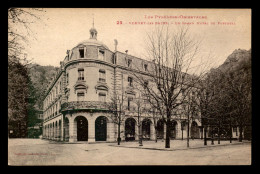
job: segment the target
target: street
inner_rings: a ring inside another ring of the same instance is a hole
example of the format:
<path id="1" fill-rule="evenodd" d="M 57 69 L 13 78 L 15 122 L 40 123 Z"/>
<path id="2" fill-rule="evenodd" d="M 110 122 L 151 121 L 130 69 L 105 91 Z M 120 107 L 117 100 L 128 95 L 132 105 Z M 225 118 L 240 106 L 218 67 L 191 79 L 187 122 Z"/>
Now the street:
<path id="1" fill-rule="evenodd" d="M 221 142 L 222 145 L 211 146 L 209 141 L 207 147 L 203 147 L 203 140 L 194 140 L 194 147 L 196 143 L 201 145 L 201 147 L 186 149 L 188 148 L 178 148 L 178 144 L 185 143 L 185 141 L 175 140 L 171 143 L 171 150 L 166 150 L 163 148 L 164 142 L 155 143 L 150 141 L 148 142 L 144 142 L 144 147 L 152 147 L 152 145 L 158 146 L 158 144 L 163 147 L 160 149 L 142 149 L 138 148 L 138 142 L 122 142 L 119 148 L 115 143 L 102 143 L 88 144 L 80 143 L 68 144 L 45 140 L 37 139 L 9 139 L 8 144 L 8 161 L 9 165 L 251 165 L 251 143 L 235 143 L 231 145 L 230 144 Z"/>

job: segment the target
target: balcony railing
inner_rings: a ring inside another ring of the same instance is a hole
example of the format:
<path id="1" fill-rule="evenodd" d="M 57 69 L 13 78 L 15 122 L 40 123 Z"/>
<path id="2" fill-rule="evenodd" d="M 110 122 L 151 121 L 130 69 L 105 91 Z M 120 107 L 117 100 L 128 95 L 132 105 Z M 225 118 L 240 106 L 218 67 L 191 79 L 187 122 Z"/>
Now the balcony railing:
<path id="1" fill-rule="evenodd" d="M 108 110 L 109 107 L 107 102 L 93 101 L 72 101 L 74 102 L 69 102 L 62 104 L 61 109 L 62 111 L 80 109 L 93 109 Z"/>

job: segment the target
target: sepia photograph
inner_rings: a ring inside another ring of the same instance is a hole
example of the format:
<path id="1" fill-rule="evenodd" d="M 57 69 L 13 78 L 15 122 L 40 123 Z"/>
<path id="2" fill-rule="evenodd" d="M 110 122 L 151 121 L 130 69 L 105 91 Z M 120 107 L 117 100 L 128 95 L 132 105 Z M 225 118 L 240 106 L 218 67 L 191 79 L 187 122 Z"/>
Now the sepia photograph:
<path id="1" fill-rule="evenodd" d="M 25 8 L 12 7 L 8 9 L 8 153 L 8 166 L 159 166 L 218 165 L 252 165 L 252 79 L 251 56 L 251 9 L 188 8 Z"/>

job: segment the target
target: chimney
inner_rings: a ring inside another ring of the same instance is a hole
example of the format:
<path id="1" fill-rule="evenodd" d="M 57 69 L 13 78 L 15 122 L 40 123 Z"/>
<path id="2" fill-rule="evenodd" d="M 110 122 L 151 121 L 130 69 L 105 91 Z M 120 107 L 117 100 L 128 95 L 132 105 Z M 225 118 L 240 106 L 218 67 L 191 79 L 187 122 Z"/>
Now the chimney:
<path id="1" fill-rule="evenodd" d="M 115 38 L 114 41 L 115 47 L 115 51 L 116 53 L 117 49 L 118 42 Z"/>

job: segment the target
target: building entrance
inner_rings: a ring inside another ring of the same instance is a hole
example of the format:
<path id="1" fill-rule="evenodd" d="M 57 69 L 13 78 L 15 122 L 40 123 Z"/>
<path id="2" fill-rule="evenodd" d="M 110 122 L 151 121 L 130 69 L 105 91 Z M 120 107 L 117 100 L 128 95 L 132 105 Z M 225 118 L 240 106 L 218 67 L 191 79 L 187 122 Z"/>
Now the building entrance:
<path id="1" fill-rule="evenodd" d="M 77 120 L 77 141 L 88 141 L 88 122 L 86 118 L 81 116 L 76 118 Z"/>
<path id="2" fill-rule="evenodd" d="M 135 120 L 132 118 L 127 118 L 125 122 L 125 140 L 127 141 L 131 141 L 135 140 Z"/>
<path id="3" fill-rule="evenodd" d="M 95 122 L 95 141 L 106 141 L 107 135 L 107 122 L 106 117 L 102 116 L 101 116 L 97 118 Z"/>

